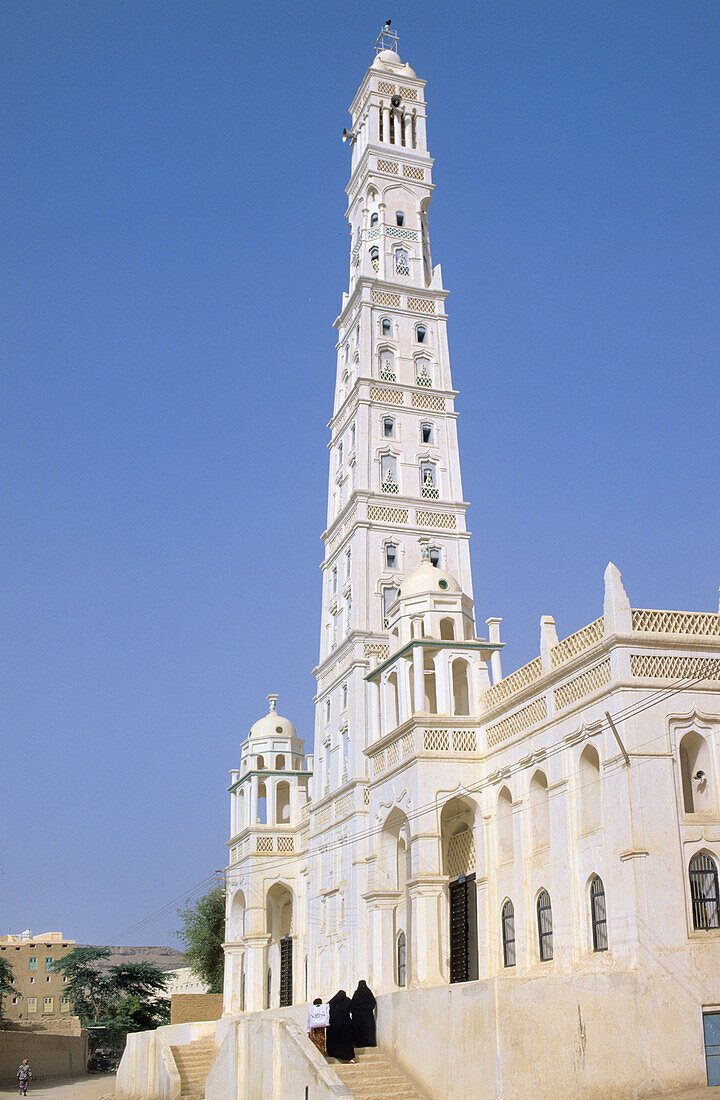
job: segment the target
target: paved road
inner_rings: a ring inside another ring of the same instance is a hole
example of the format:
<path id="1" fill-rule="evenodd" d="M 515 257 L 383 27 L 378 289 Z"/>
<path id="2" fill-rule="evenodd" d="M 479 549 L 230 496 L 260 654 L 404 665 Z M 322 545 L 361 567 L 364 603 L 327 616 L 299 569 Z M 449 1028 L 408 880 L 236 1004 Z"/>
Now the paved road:
<path id="1" fill-rule="evenodd" d="M 28 1098 L 43 1098 L 43 1100 L 108 1100 L 114 1096 L 115 1074 L 96 1074 L 81 1078 L 66 1078 L 31 1082 L 28 1094 Z M 18 1097 L 18 1087 L 0 1086 L 0 1098 Z"/>

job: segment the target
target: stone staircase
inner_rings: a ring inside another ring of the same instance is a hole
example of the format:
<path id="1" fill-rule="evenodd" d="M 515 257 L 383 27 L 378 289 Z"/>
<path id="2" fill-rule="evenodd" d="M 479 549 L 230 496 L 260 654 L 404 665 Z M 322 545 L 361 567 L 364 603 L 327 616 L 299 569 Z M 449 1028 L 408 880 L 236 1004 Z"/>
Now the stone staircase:
<path id="1" fill-rule="evenodd" d="M 181 1100 L 204 1100 L 205 1094 L 205 1081 L 216 1054 L 215 1044 L 212 1039 L 201 1039 L 182 1046 L 172 1046 L 171 1050 L 181 1081 Z"/>
<path id="2" fill-rule="evenodd" d="M 355 1048 L 356 1064 L 341 1063 L 334 1059 L 328 1059 L 334 1071 L 337 1075 L 358 1100 L 426 1100 L 426 1098 L 392 1060 L 377 1048 Z"/>

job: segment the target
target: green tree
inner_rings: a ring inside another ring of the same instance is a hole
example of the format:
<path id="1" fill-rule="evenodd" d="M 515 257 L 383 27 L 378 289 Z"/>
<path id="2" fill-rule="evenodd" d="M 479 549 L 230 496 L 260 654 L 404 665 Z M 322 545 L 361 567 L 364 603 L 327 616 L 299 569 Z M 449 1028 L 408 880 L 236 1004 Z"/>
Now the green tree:
<path id="1" fill-rule="evenodd" d="M 223 944 L 225 936 L 225 888 L 221 881 L 206 894 L 192 902 L 188 902 L 179 913 L 183 926 L 176 932 L 185 947 L 185 960 L 194 973 L 208 984 L 210 993 L 219 993 L 223 990 L 224 957 Z"/>
<path id="2" fill-rule="evenodd" d="M 0 1018 L 3 1014 L 3 997 L 6 995 L 18 995 L 18 991 L 13 984 L 13 970 L 11 964 L 5 959 L 0 958 Z"/>
<path id="3" fill-rule="evenodd" d="M 99 947 L 77 947 L 55 962 L 54 970 L 63 973 L 67 979 L 65 994 L 70 1000 L 83 1025 L 99 1025 L 105 1028 L 111 1041 L 117 1046 L 127 1032 L 152 1029 L 168 1021 L 169 1002 L 157 996 L 165 990 L 167 978 L 159 968 L 147 962 L 107 967 L 101 965 L 110 956 L 110 949 Z"/>

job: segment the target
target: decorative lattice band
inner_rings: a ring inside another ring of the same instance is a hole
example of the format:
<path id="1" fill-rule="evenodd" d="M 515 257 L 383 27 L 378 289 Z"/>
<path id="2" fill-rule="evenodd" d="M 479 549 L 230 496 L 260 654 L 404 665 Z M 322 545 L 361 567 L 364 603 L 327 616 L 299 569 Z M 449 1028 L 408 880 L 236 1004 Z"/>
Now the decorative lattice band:
<path id="1" fill-rule="evenodd" d="M 403 228 L 395 225 L 386 225 L 385 229 L 388 237 L 393 237 L 413 241 L 417 241 L 418 237 L 417 231 L 415 230 Z"/>
<path id="2" fill-rule="evenodd" d="M 553 694 L 555 705 L 558 710 L 568 706 L 580 699 L 590 694 L 610 682 L 611 676 L 610 657 L 603 661 L 555 690 Z"/>
<path id="3" fill-rule="evenodd" d="M 335 819 L 337 820 L 351 812 L 354 805 L 354 797 L 352 792 L 346 794 L 335 803 Z"/>
<path id="4" fill-rule="evenodd" d="M 363 793 L 363 802 L 366 807 L 370 804 L 370 792 L 368 787 L 365 787 Z"/>
<path id="5" fill-rule="evenodd" d="M 542 672 L 541 658 L 537 657 L 533 661 L 518 669 L 485 691 L 483 698 L 484 704 L 486 708 L 492 707 L 497 703 L 510 697 L 539 679 Z"/>
<path id="6" fill-rule="evenodd" d="M 365 657 L 377 656 L 378 662 L 384 661 L 389 655 L 389 645 L 381 643 L 365 643 L 364 650 Z"/>
<path id="7" fill-rule="evenodd" d="M 456 878 L 462 874 L 467 874 L 475 870 L 476 862 L 476 855 L 473 834 L 469 827 L 451 837 L 448 843 L 447 858 L 448 875 L 452 878 Z"/>
<path id="8" fill-rule="evenodd" d="M 457 527 L 456 516 L 450 513 L 439 513 L 423 511 L 416 511 L 416 526 L 433 527 L 450 530 L 456 530 Z"/>
<path id="9" fill-rule="evenodd" d="M 385 160 L 377 159 L 377 170 L 388 174 L 397 175 L 399 174 L 399 163 Z"/>
<path id="10" fill-rule="evenodd" d="M 417 89 L 411 87 L 403 86 L 399 86 L 399 94 L 404 98 L 408 100 L 417 100 Z"/>
<path id="11" fill-rule="evenodd" d="M 395 88 L 394 84 L 384 81 L 378 81 L 378 93 L 390 95 L 394 94 Z"/>
<path id="12" fill-rule="evenodd" d="M 425 728 L 423 732 L 423 749 L 428 751 L 477 752 L 476 730 L 470 729 Z"/>
<path id="13" fill-rule="evenodd" d="M 487 728 L 487 741 L 488 747 L 492 747 L 525 729 L 547 718 L 547 707 L 546 698 L 542 696 L 500 721 Z"/>
<path id="14" fill-rule="evenodd" d="M 400 390 L 392 390 L 376 387 L 370 387 L 370 401 L 393 405 L 400 405 L 404 404 L 404 393 Z"/>
<path id="15" fill-rule="evenodd" d="M 373 290 L 371 298 L 372 304 L 380 305 L 382 306 L 400 308 L 400 296 L 395 294 Z"/>
<path id="16" fill-rule="evenodd" d="M 552 648 L 550 652 L 551 658 L 551 667 L 556 668 L 579 653 L 585 650 L 604 636 L 604 619 L 601 617 L 580 630 L 569 636 Z"/>
<path id="17" fill-rule="evenodd" d="M 419 181 L 424 181 L 424 170 L 418 167 L 407 165 L 403 165 L 403 177 Z"/>
<path id="18" fill-rule="evenodd" d="M 381 522 L 391 524 L 407 524 L 409 521 L 409 510 L 405 508 L 394 508 L 377 505 L 370 505 L 368 508 L 368 520 L 372 522 Z"/>
<path id="19" fill-rule="evenodd" d="M 694 656 L 667 656 L 644 654 L 631 654 L 630 658 L 632 675 L 645 678 L 672 679 L 688 679 L 702 676 L 711 680 L 720 680 L 720 659 Z"/>
<path id="20" fill-rule="evenodd" d="M 314 823 L 315 829 L 320 830 L 325 828 L 330 822 L 331 808 L 330 806 L 326 806 L 314 815 Z"/>
<path id="21" fill-rule="evenodd" d="M 445 405 L 443 397 L 437 394 L 419 393 L 412 393 L 411 398 L 412 406 L 417 409 L 425 409 L 437 411 L 444 411 Z"/>
<path id="22" fill-rule="evenodd" d="M 428 314 L 435 314 L 435 303 L 433 299 L 430 299 L 408 296 L 407 301 L 407 308 L 412 311 Z"/>
<path id="23" fill-rule="evenodd" d="M 634 631 L 709 636 L 720 637 L 720 614 L 696 612 L 682 612 L 655 610 L 632 609 L 632 627 Z"/>
<path id="24" fill-rule="evenodd" d="M 380 752 L 372 757 L 373 775 L 377 776 L 378 775 L 385 770 L 385 752 Z"/>

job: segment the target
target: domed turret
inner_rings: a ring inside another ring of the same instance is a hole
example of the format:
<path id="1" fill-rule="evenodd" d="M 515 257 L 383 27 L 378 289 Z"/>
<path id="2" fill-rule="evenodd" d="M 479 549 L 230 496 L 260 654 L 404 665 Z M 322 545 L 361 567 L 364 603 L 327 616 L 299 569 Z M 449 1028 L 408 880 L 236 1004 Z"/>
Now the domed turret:
<path id="1" fill-rule="evenodd" d="M 296 729 L 290 720 L 279 715 L 276 711 L 278 695 L 268 695 L 269 708 L 268 714 L 253 724 L 250 731 L 249 738 L 254 740 L 277 737 L 293 738 L 297 737 Z"/>
<path id="2" fill-rule="evenodd" d="M 418 636 L 435 637 L 442 639 L 469 639 L 474 637 L 473 601 L 465 594 L 456 578 L 450 573 L 433 565 L 429 559 L 428 547 L 423 545 L 421 564 L 401 582 L 395 601 L 388 610 L 388 624 L 392 650 Z"/>
<path id="3" fill-rule="evenodd" d="M 438 592 L 461 594 L 461 589 L 457 580 L 449 573 L 436 567 L 430 562 L 429 557 L 424 556 L 420 566 L 405 578 L 398 592 L 398 599 L 407 598 L 421 594 L 434 594 Z"/>

